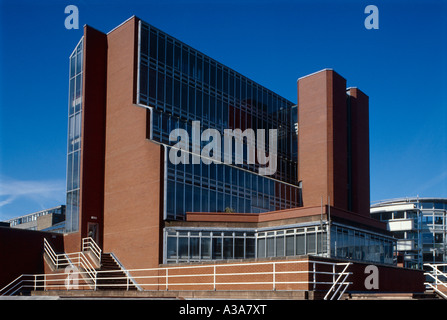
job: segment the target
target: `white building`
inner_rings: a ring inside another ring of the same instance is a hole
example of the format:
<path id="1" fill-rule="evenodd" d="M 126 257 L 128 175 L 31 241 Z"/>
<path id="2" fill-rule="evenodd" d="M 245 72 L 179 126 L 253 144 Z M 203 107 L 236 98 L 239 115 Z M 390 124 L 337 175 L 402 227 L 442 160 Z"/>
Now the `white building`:
<path id="1" fill-rule="evenodd" d="M 388 223 L 388 230 L 392 232 L 394 237 L 398 239 L 396 251 L 398 254 L 398 263 L 405 267 L 422 269 L 424 263 L 447 263 L 447 198 L 401 198 L 392 200 L 383 201 L 373 204 L 370 209 L 371 217 Z"/>

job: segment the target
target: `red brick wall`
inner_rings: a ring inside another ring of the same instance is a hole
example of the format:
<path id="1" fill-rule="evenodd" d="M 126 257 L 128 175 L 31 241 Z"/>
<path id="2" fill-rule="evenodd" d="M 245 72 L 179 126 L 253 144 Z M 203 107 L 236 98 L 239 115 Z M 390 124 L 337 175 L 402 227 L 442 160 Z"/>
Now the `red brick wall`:
<path id="1" fill-rule="evenodd" d="M 330 204 L 343 209 L 347 209 L 347 147 L 346 80 L 331 70 L 324 70 L 298 80 L 298 178 L 303 184 L 303 206 L 320 206 L 323 198 L 323 204 L 328 204 L 328 197 L 330 197 Z"/>
<path id="2" fill-rule="evenodd" d="M 351 105 L 351 151 L 352 167 L 351 171 L 352 175 L 352 211 L 353 211 L 368 217 L 370 216 L 370 188 L 369 143 L 369 98 L 363 92 L 356 88 L 349 89 L 350 96 L 349 97 Z"/>
<path id="3" fill-rule="evenodd" d="M 23 274 L 40 274 L 44 273 L 44 262 L 43 257 L 44 247 L 44 237 L 49 241 L 55 251 L 60 252 L 64 250 L 63 236 L 59 234 L 55 234 L 44 232 L 5 227 L 0 227 L 0 289 L 18 277 Z"/>
<path id="4" fill-rule="evenodd" d="M 365 269 L 368 264 L 355 263 L 350 269 L 353 273 L 352 280 L 355 283 L 348 289 L 352 291 L 369 292 L 424 292 L 425 288 L 423 284 L 424 280 L 423 272 L 418 270 L 404 269 L 404 268 L 388 266 L 382 266 L 378 265 L 379 270 L 378 275 L 378 289 L 371 289 L 369 290 L 365 288 L 365 280 L 371 274 L 365 273 Z"/>
<path id="5" fill-rule="evenodd" d="M 143 268 L 158 267 L 162 255 L 160 247 L 161 230 L 160 226 L 161 158 L 161 147 L 146 139 L 146 119 L 147 113 L 145 109 L 134 105 L 137 50 L 136 52 L 138 20 L 133 18 L 108 34 L 107 104 L 106 127 L 104 215 L 104 252 L 114 252 L 126 268 Z"/>
<path id="6" fill-rule="evenodd" d="M 83 238 L 88 236 L 88 222 L 98 223 L 99 227 L 97 241 L 100 246 L 102 245 L 103 221 L 104 167 L 105 139 L 105 126 L 106 78 L 107 56 L 107 40 L 106 35 L 88 26 L 84 26 L 84 60 L 82 125 L 81 170 L 80 181 L 81 185 L 80 200 L 80 231 Z"/>
<path id="7" fill-rule="evenodd" d="M 330 196 L 330 204 L 337 208 L 354 212 L 369 217 L 370 196 L 369 145 L 369 97 L 356 88 L 349 88 L 349 97 L 346 93 L 346 80 L 335 72 L 331 70 L 324 70 L 298 80 L 298 123 L 299 127 L 298 142 L 298 178 L 303 184 L 303 206 L 320 206 L 322 198 L 324 204 L 328 204 L 328 196 Z M 348 154 L 349 146 L 351 146 L 351 166 L 348 165 Z M 351 131 L 350 140 L 348 143 L 348 126 Z M 351 188 L 348 190 L 349 174 L 351 178 Z M 348 101 L 351 107 L 348 116 Z"/>
<path id="8" fill-rule="evenodd" d="M 175 290 L 274 290 L 295 290 L 327 292 L 331 286 L 334 278 L 331 272 L 342 272 L 345 267 L 345 261 L 316 257 L 301 258 L 285 259 L 245 262 L 226 262 L 220 261 L 216 262 L 216 267 L 212 264 L 193 264 L 188 266 L 176 265 L 168 265 L 167 270 L 163 268 L 145 272 L 130 272 L 144 289 L 160 290 L 166 290 L 166 274 L 168 274 L 168 290 Z M 347 291 L 362 292 L 394 292 L 411 293 L 424 291 L 424 281 L 423 272 L 418 270 L 405 269 L 391 266 L 377 265 L 378 271 L 378 289 L 369 289 L 364 285 L 369 273 L 365 273 L 365 268 L 370 264 L 354 262 L 349 266 L 346 272 L 353 272 L 346 280 L 352 283 Z M 145 286 L 142 284 L 157 283 L 156 278 L 138 280 L 138 276 L 158 276 L 158 286 Z M 341 263 L 334 267 L 330 262 Z M 276 273 L 274 279 L 272 273 L 274 269 Z M 276 262 L 274 267 L 271 262 Z"/>

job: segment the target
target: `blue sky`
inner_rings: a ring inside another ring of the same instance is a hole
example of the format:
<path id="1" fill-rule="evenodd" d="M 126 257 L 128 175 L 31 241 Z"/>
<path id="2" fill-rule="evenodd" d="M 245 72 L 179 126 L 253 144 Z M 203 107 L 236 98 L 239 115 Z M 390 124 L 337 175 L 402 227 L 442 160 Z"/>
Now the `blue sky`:
<path id="1" fill-rule="evenodd" d="M 298 78 L 325 68 L 332 68 L 347 79 L 348 86 L 356 86 L 370 96 L 371 201 L 407 196 L 434 197 L 447 197 L 447 18 L 447 1 L 361 1 L 269 1 L 265 0 L 195 1 L 168 0 L 164 1 L 73 1 L 24 1 L 0 0 L 0 221 L 65 203 L 65 196 L 68 75 L 68 57 L 82 35 L 82 26 L 86 24 L 106 33 L 131 16 L 135 15 L 296 103 L 296 82 Z M 64 27 L 65 7 L 72 4 L 79 8 L 80 30 L 68 30 Z M 379 8 L 379 30 L 368 30 L 364 27 L 365 7 L 372 4 Z"/>

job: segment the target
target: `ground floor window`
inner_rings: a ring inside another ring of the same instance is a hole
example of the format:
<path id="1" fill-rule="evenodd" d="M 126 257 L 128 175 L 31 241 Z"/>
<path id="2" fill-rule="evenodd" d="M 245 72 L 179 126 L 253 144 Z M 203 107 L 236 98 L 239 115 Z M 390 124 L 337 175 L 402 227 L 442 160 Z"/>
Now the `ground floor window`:
<path id="1" fill-rule="evenodd" d="M 194 262 L 210 260 L 240 259 L 255 258 L 255 233 L 252 231 L 243 231 L 202 230 L 198 231 L 188 230 L 177 230 L 168 228 L 165 232 L 166 244 L 166 262 L 170 263 L 189 262 Z"/>
<path id="2" fill-rule="evenodd" d="M 395 239 L 380 234 L 333 223 L 329 229 L 327 222 L 310 225 L 294 226 L 285 226 L 281 228 L 259 229 L 239 229 L 229 230 L 186 228 L 180 228 L 170 227 L 165 229 L 165 263 L 172 263 L 208 261 L 215 260 L 240 259 L 311 255 L 346 259 L 350 260 L 388 264 L 394 264 L 393 254 L 396 243 Z"/>
<path id="3" fill-rule="evenodd" d="M 309 254 L 316 255 L 327 255 L 327 238 L 326 225 L 322 225 L 320 226 L 313 226 L 280 230 L 275 230 L 257 233 L 257 258 L 272 257 L 292 256 Z"/>
<path id="4" fill-rule="evenodd" d="M 340 258 L 358 261 L 373 262 L 387 264 L 393 264 L 393 253 L 396 242 L 393 238 L 384 236 L 379 234 L 371 233 L 364 230 L 360 230 L 340 225 L 331 225 L 331 256 L 335 258 Z"/>

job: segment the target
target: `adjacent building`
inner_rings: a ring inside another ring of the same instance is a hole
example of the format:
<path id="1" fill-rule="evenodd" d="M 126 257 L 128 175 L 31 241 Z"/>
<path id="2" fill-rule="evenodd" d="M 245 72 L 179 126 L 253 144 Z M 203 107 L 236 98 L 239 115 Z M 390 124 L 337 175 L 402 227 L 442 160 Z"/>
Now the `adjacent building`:
<path id="1" fill-rule="evenodd" d="M 55 207 L 24 215 L 4 221 L 4 223 L 10 227 L 29 230 L 48 231 L 61 233 L 65 232 L 65 205 L 61 205 L 56 207 Z"/>
<path id="2" fill-rule="evenodd" d="M 424 263 L 447 263 L 447 199 L 443 198 L 424 198 L 415 197 L 411 198 L 402 198 L 378 202 L 371 207 L 371 217 L 387 223 L 387 228 L 397 240 L 396 254 L 398 255 L 398 263 L 405 267 L 422 269 Z"/>

